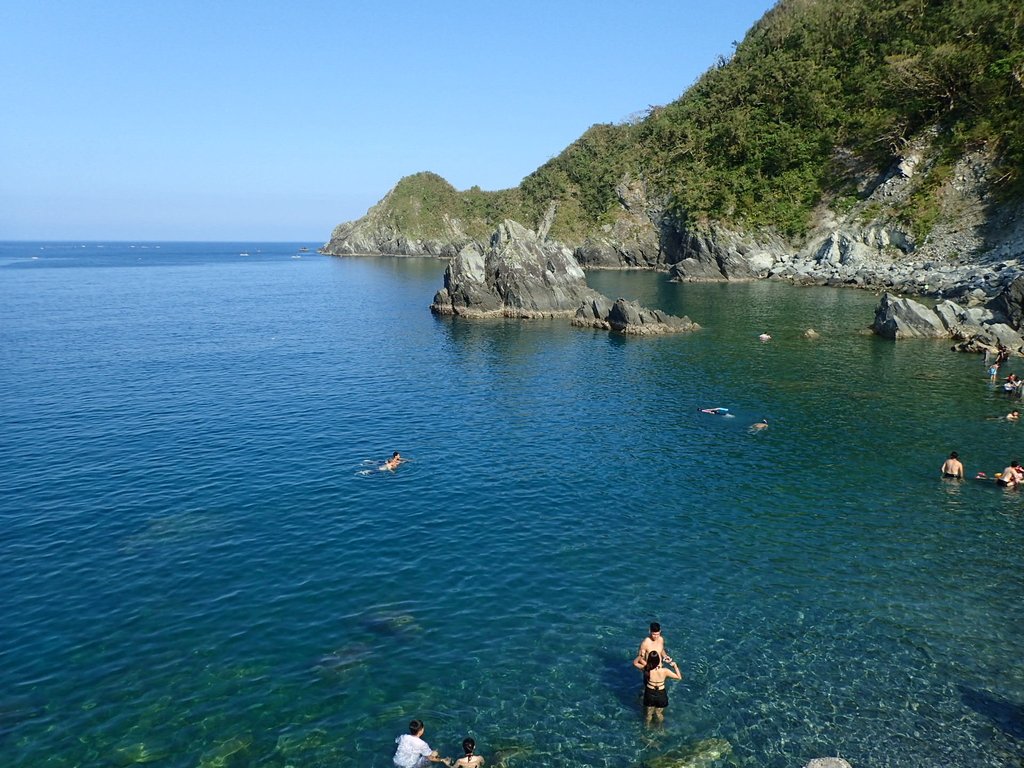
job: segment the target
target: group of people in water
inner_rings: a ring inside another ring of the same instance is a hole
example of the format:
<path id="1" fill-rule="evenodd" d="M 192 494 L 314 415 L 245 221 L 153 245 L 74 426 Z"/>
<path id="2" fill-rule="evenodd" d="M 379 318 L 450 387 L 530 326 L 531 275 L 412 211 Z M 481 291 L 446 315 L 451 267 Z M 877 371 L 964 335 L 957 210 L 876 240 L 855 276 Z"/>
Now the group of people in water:
<path id="1" fill-rule="evenodd" d="M 667 680 L 683 680 L 678 663 L 668 656 L 659 622 L 650 622 L 648 635 L 644 638 L 632 663 L 643 673 L 642 699 L 646 724 L 663 721 L 668 702 Z M 475 753 L 476 743 L 472 737 L 466 737 L 462 742 L 463 756 L 457 759 L 443 757 L 424 740 L 425 723 L 415 718 L 409 723 L 408 732 L 397 737 L 393 763 L 396 768 L 425 768 L 431 763 L 441 763 L 452 768 L 482 768 L 485 762 L 483 757 Z"/>
<path id="2" fill-rule="evenodd" d="M 430 763 L 442 763 L 450 768 L 481 768 L 485 762 L 483 757 L 475 754 L 475 740 L 470 737 L 465 738 L 461 744 L 465 755 L 455 760 L 448 757 L 440 757 L 437 750 L 432 750 L 424 739 L 425 725 L 422 721 L 415 719 L 409 723 L 409 733 L 403 734 L 396 738 L 397 749 L 392 761 L 397 768 L 423 768 Z"/>
<path id="3" fill-rule="evenodd" d="M 1017 488 L 1024 485 L 1024 469 L 1017 460 L 1013 460 L 1002 472 L 997 472 L 991 478 L 984 472 L 979 472 L 973 477 L 978 480 L 994 480 L 997 485 L 1006 488 Z M 998 368 L 1009 359 L 1010 352 L 1008 348 L 1000 344 L 993 359 L 993 353 L 986 350 L 984 363 L 988 370 L 991 382 L 998 382 Z M 964 479 L 965 470 L 957 452 L 953 451 L 942 465 L 940 471 L 943 478 L 952 479 Z M 1003 385 L 1003 391 L 1014 397 L 1020 398 L 1024 392 L 1024 379 L 1019 378 L 1016 374 L 1010 372 Z M 1013 422 L 1020 421 L 1020 412 L 1016 409 L 997 419 Z"/>
<path id="4" fill-rule="evenodd" d="M 1002 472 L 996 472 L 993 478 L 1000 487 L 1011 488 L 1016 488 L 1024 484 L 1024 469 L 1017 460 L 1013 460 Z M 957 454 L 954 450 L 945 461 L 940 470 L 944 478 L 953 479 L 963 479 L 965 475 L 964 467 Z M 983 472 L 979 472 L 975 475 L 975 479 L 984 480 L 991 479 Z"/>

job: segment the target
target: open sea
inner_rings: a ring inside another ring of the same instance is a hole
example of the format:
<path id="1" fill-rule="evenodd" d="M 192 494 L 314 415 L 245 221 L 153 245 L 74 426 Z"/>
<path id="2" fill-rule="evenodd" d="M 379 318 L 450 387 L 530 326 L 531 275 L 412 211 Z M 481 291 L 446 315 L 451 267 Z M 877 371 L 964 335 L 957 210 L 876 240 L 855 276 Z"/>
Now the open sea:
<path id="1" fill-rule="evenodd" d="M 472 735 L 489 764 L 514 768 L 553 766 L 797 768 L 813 757 L 843 756 L 857 768 L 1024 766 L 1024 496 L 983 481 L 940 481 L 939 465 L 958 450 L 971 477 L 1024 457 L 1021 425 L 1000 419 L 1015 405 L 987 380 L 980 357 L 951 353 L 948 341 L 888 342 L 864 333 L 878 299 L 873 293 L 769 283 L 677 285 L 653 273 L 591 272 L 594 288 L 695 319 L 697 334 L 628 339 L 553 321 L 438 319 L 427 310 L 446 265 L 436 260 L 320 257 L 314 243 L 0 243 L 0 767 L 5 768 L 240 768 L 389 767 L 396 738 L 414 717 L 427 722 L 426 740 L 443 755 L 459 756 L 462 737 Z M 685 680 L 671 683 L 664 726 L 644 726 L 633 658 L 651 620 L 659 621 Z M 390 473 L 376 468 L 396 449 L 412 460 Z M 698 412 L 715 405 L 731 409 L 728 418 Z"/>

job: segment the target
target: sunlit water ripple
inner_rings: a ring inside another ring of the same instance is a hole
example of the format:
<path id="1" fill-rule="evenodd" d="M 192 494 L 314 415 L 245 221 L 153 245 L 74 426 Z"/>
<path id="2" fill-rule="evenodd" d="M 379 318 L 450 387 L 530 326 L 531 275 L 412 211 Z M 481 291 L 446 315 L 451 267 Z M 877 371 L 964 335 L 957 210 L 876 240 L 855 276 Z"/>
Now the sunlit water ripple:
<path id="1" fill-rule="evenodd" d="M 0 764 L 7 766 L 389 766 L 395 737 L 413 716 L 428 721 L 428 741 L 447 755 L 471 732 L 488 758 L 512 766 L 639 766 L 660 755 L 728 749 L 713 765 L 795 767 L 816 756 L 841 754 L 857 766 L 1008 766 L 1024 761 L 1023 497 L 982 483 L 949 484 L 935 477 L 945 454 L 959 449 L 970 472 L 1000 470 L 1020 450 L 1019 426 L 997 419 L 1009 406 L 973 357 L 951 354 L 941 342 L 891 344 L 862 333 L 877 299 L 868 293 L 764 284 L 682 286 L 650 274 L 593 273 L 595 288 L 691 317 L 705 327 L 698 334 L 627 340 L 557 322 L 438 320 L 426 310 L 445 265 L 431 260 L 295 258 L 298 246 L 245 244 L 55 245 L 3 244 L 0 248 L 0 521 Z M 643 727 L 632 655 L 650 620 L 659 619 L 686 679 L 673 687 L 664 728 Z M 392 473 L 375 469 L 396 448 L 413 460 Z M 735 417 L 701 415 L 697 407 L 722 405 Z M 770 429 L 751 435 L 747 427 L 764 416 Z M 824 336 L 815 343 L 801 337 L 808 326 Z"/>

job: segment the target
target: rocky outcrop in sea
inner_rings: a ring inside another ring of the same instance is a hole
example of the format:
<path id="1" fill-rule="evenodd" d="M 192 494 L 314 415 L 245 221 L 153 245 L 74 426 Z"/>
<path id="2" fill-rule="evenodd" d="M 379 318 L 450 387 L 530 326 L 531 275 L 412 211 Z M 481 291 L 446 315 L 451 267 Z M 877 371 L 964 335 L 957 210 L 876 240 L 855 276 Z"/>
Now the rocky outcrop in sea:
<path id="1" fill-rule="evenodd" d="M 649 335 L 697 330 L 699 326 L 686 317 L 681 318 L 622 299 L 613 301 L 588 287 L 584 273 L 568 248 L 511 220 L 505 220 L 492 236 L 489 249 L 483 253 L 476 245 L 468 245 L 451 261 L 444 275 L 444 285 L 435 296 L 430 308 L 435 314 L 474 317 L 498 316 L 528 318 L 551 317 L 572 317 L 572 325 L 598 328 L 630 335 Z"/>
<path id="2" fill-rule="evenodd" d="M 1024 277 L 1020 277 L 984 306 L 966 307 L 950 300 L 941 301 L 931 308 L 909 298 L 901 298 L 889 293 L 883 295 L 877 308 L 871 328 L 877 335 L 894 340 L 912 338 L 948 338 L 956 340 L 953 350 L 971 352 L 993 352 L 1003 347 L 1016 354 L 1024 355 L 1024 338 L 1021 334 L 1021 319 L 1024 314 Z"/>
<path id="3" fill-rule="evenodd" d="M 569 249 L 559 243 L 542 239 L 538 234 L 511 220 L 505 220 L 492 236 L 489 248 L 484 253 L 474 244 L 465 246 L 446 268 L 443 288 L 436 293 L 430 311 L 440 315 L 534 317 L 572 316 L 583 302 L 596 298 L 599 294 L 587 286 L 585 275 Z"/>
<path id="4" fill-rule="evenodd" d="M 679 317 L 654 309 L 645 308 L 635 302 L 619 298 L 613 302 L 603 295 L 583 304 L 576 312 L 571 324 L 580 327 L 589 327 L 613 331 L 629 335 L 656 335 L 699 330 L 700 326 L 686 317 Z"/>

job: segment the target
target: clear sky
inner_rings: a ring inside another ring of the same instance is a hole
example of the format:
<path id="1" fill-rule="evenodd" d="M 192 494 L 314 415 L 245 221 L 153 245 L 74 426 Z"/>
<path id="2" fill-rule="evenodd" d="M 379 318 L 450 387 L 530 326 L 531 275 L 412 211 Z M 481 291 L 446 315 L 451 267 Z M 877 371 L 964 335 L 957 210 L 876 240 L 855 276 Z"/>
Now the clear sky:
<path id="1" fill-rule="evenodd" d="M 622 121 L 638 111 L 674 100 L 720 55 L 725 55 L 775 0 L 521 0 L 499 3 L 486 0 L 243 0 L 3 0 L 0 13 L 0 239 L 93 240 L 239 240 L 326 241 L 336 223 L 360 217 L 403 176 L 427 169 L 459 187 L 510 188 L 596 123 Z"/>

